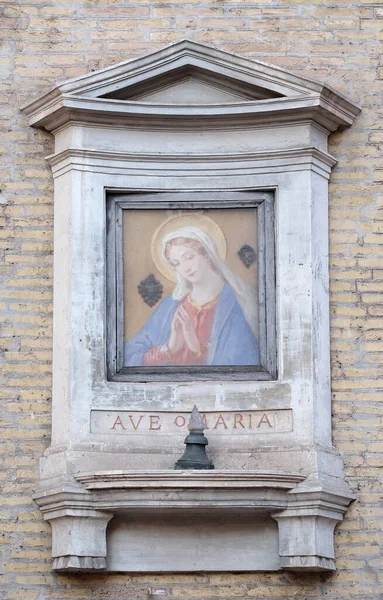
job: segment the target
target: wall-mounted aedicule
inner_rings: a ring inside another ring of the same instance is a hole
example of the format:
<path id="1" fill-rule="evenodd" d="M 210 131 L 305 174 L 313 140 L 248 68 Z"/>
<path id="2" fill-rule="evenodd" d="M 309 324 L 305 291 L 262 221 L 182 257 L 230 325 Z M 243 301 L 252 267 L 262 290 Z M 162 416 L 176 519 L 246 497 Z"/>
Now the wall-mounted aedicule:
<path id="1" fill-rule="evenodd" d="M 276 68 L 184 40 L 159 52 L 68 81 L 23 109 L 33 126 L 44 127 L 55 135 L 55 154 L 49 157 L 55 181 L 55 233 L 53 418 L 52 443 L 41 463 L 41 484 L 35 498 L 52 527 L 55 570 L 163 571 L 256 570 L 334 570 L 333 532 L 353 496 L 344 480 L 342 459 L 332 446 L 329 353 L 327 185 L 335 160 L 326 149 L 330 132 L 351 125 L 359 109 L 329 88 Z M 195 403 L 203 414 L 214 471 L 173 471 L 183 451 L 188 418 Z"/>

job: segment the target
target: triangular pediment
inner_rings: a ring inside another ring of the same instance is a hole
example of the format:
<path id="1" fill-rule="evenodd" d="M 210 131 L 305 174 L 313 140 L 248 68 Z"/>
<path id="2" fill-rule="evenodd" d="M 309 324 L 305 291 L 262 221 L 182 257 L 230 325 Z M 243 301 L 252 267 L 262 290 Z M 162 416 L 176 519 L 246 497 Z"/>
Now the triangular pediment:
<path id="1" fill-rule="evenodd" d="M 248 100 L 245 94 L 232 92 L 222 86 L 216 85 L 216 86 L 200 80 L 196 77 L 184 75 L 186 76 L 174 82 L 165 84 L 161 87 L 155 87 L 152 91 L 139 92 L 133 96 L 129 95 L 120 99 L 140 100 L 146 102 L 153 102 L 163 104 L 211 104 L 233 102 L 240 100 Z"/>
<path id="2" fill-rule="evenodd" d="M 172 101 L 170 103 L 192 103 L 190 97 L 184 100 L 189 90 L 197 104 L 235 102 L 239 100 L 259 100 L 286 97 L 294 97 L 316 92 L 318 85 L 279 68 L 242 58 L 186 39 L 160 51 L 135 59 L 65 82 L 60 86 L 61 92 L 95 98 L 105 98 L 128 101 L 141 99 L 150 102 Z"/>
<path id="3" fill-rule="evenodd" d="M 51 131 L 72 119 L 100 122 L 107 117 L 108 122 L 143 118 L 164 123 L 164 119 L 175 119 L 186 124 L 189 118 L 194 124 L 197 118 L 216 123 L 220 120 L 227 123 L 231 120 L 286 120 L 288 113 L 294 119 L 312 118 L 331 131 L 342 125 L 350 125 L 359 109 L 334 91 L 320 83 L 302 77 L 282 69 L 235 55 L 187 40 L 183 40 L 156 52 L 63 82 L 42 97 L 22 109 L 29 117 L 31 124 L 43 126 Z"/>
<path id="4" fill-rule="evenodd" d="M 282 97 L 280 93 L 227 76 L 218 75 L 212 71 L 195 67 L 191 65 L 186 65 L 178 69 L 173 69 L 159 76 L 146 78 L 138 83 L 116 89 L 101 97 L 119 100 L 172 104 L 212 104 L 231 103 L 241 101 L 251 101 L 271 98 Z"/>

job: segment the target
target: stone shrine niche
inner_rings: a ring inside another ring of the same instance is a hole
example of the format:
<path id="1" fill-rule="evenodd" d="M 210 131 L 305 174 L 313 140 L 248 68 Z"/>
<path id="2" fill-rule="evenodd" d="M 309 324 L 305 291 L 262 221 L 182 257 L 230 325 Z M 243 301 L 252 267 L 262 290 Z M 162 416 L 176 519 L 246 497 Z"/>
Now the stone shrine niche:
<path id="1" fill-rule="evenodd" d="M 185 40 L 154 53 L 64 82 L 23 109 L 33 127 L 43 127 L 55 135 L 55 153 L 48 157 L 55 183 L 53 424 L 51 445 L 41 460 L 40 486 L 34 497 L 52 528 L 53 568 L 59 571 L 245 571 L 286 569 L 300 571 L 335 570 L 333 532 L 354 496 L 344 479 L 342 459 L 332 445 L 329 350 L 328 267 L 328 182 L 335 159 L 327 153 L 328 134 L 352 124 L 360 109 L 329 88 L 286 71 Z M 173 470 L 183 451 L 188 419 L 195 403 L 203 416 L 214 470 Z"/>

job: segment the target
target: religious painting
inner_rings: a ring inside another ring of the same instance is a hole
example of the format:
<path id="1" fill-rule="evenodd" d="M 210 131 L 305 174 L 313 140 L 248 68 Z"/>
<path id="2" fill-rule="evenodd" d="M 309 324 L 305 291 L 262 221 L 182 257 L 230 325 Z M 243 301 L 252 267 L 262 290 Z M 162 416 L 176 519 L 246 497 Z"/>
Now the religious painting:
<path id="1" fill-rule="evenodd" d="M 201 210 L 128 209 L 123 211 L 122 219 L 123 293 L 123 367 L 146 367 L 159 369 L 163 367 L 195 367 L 258 366 L 260 362 L 258 213 L 255 206 L 248 208 L 216 208 Z"/>

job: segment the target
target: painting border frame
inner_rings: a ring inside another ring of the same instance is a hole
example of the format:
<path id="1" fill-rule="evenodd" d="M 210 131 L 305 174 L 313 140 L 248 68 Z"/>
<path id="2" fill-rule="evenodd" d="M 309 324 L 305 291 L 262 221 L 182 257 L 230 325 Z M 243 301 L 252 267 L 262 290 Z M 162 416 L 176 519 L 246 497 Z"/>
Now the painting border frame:
<path id="1" fill-rule="evenodd" d="M 264 381 L 277 379 L 276 307 L 275 238 L 274 197 L 273 191 L 201 191 L 195 192 L 163 191 L 111 190 L 106 192 L 106 307 L 107 311 L 106 330 L 107 337 L 106 352 L 107 377 L 109 381 L 139 382 L 143 383 L 156 381 L 237 380 Z M 232 208 L 256 208 L 258 212 L 258 283 L 260 366 L 197 366 L 123 367 L 124 325 L 123 278 L 123 233 L 122 214 L 124 210 L 168 210 L 229 209 Z"/>

